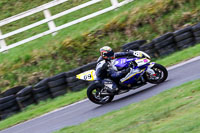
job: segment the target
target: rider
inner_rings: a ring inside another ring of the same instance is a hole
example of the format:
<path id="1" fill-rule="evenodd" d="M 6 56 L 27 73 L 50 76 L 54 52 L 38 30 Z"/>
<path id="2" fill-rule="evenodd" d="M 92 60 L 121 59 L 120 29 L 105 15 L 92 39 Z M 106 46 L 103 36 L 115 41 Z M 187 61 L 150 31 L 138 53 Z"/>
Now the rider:
<path id="1" fill-rule="evenodd" d="M 103 46 L 105 47 L 100 48 L 100 51 L 101 55 L 97 61 L 96 72 L 97 80 L 101 82 L 104 82 L 104 79 L 109 78 L 112 80 L 118 79 L 122 79 L 120 81 L 123 85 L 123 81 L 125 81 L 128 76 L 127 76 L 130 71 L 130 68 L 122 69 L 124 70 L 118 71 L 117 69 L 113 64 L 112 66 L 113 59 L 121 57 L 130 56 L 138 57 L 141 58 L 145 56 L 139 51 L 134 51 L 120 52 L 114 53 L 114 52 L 111 47 L 107 46 Z M 117 86 L 114 82 L 112 88 L 113 88 L 112 92 L 118 90 Z M 141 70 L 135 69 L 135 73 L 139 72 Z"/>

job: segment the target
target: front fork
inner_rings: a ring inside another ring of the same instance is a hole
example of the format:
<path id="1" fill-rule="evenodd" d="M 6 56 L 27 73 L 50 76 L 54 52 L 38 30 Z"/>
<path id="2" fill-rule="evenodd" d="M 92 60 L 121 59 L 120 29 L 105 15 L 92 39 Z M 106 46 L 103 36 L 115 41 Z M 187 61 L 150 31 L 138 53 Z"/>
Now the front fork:
<path id="1" fill-rule="evenodd" d="M 156 64 L 153 62 L 151 62 L 148 67 L 146 71 L 147 73 L 153 76 L 155 76 L 155 73 L 153 69 L 150 69 Z"/>

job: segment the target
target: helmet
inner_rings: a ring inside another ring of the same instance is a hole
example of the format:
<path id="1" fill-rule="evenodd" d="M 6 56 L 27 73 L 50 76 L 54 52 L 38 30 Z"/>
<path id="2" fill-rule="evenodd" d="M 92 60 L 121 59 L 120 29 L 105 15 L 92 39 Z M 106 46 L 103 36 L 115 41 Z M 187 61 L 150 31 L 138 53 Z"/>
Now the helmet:
<path id="1" fill-rule="evenodd" d="M 114 55 L 114 53 L 111 47 L 107 46 L 105 46 L 101 48 L 100 51 L 102 58 L 107 60 L 111 60 L 115 58 Z"/>

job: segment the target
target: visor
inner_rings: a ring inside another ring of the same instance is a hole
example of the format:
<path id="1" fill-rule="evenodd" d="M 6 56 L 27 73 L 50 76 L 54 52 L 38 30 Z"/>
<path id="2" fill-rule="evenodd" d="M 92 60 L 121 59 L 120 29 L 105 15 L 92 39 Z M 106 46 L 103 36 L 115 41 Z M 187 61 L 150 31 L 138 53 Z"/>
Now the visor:
<path id="1" fill-rule="evenodd" d="M 114 53 L 115 52 L 111 51 L 107 53 L 103 53 L 103 56 L 108 57 L 114 57 Z"/>

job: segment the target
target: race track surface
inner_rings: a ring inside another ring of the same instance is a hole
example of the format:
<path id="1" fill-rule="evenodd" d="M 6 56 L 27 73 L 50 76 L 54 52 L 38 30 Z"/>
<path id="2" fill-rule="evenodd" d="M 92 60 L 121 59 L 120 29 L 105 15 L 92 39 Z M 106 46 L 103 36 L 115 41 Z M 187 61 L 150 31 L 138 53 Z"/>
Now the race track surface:
<path id="1" fill-rule="evenodd" d="M 0 131 L 0 133 L 50 133 L 54 131 L 58 130 L 64 127 L 69 126 L 75 125 L 86 121 L 87 120 L 95 117 L 100 116 L 108 112 L 115 110 L 119 110 L 119 109 L 132 103 L 138 102 L 145 99 L 149 98 L 163 91 L 182 84 L 189 81 L 195 80 L 200 78 L 200 59 L 197 60 L 187 64 L 182 65 L 178 67 L 170 69 L 169 72 L 169 76 L 166 82 L 162 83 L 163 84 L 156 85 L 148 84 L 139 89 L 132 91 L 128 91 L 130 92 L 115 97 L 114 101 L 108 104 L 104 105 L 97 105 L 93 103 L 88 100 L 85 100 L 80 102 L 49 113 L 42 116 L 17 125 L 4 130 Z"/>

